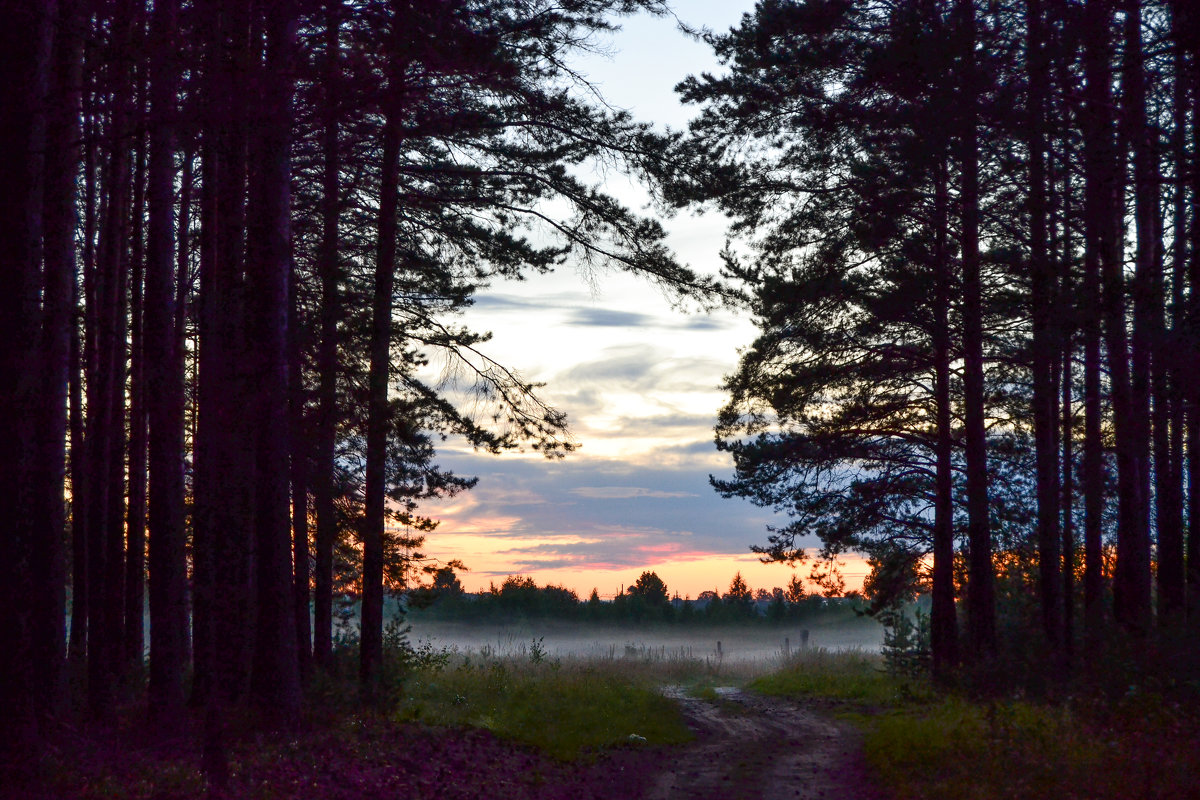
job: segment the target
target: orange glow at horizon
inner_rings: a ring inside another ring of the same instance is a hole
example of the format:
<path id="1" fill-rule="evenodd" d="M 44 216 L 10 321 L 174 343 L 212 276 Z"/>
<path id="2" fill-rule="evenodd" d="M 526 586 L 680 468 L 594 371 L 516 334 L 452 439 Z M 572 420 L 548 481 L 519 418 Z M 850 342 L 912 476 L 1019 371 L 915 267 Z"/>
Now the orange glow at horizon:
<path id="1" fill-rule="evenodd" d="M 643 571 L 654 571 L 666 584 L 670 593 L 694 599 L 705 590 L 726 591 L 734 575 L 739 572 L 753 590 L 786 587 L 793 574 L 804 580 L 809 591 L 820 591 L 808 578 L 812 561 L 793 567 L 777 563 L 763 564 L 754 553 L 736 554 L 682 551 L 670 545 L 637 547 L 641 563 L 629 564 L 635 559 L 625 558 L 622 563 L 606 563 L 602 557 L 577 557 L 572 564 L 527 568 L 528 548 L 546 544 L 560 546 L 593 541 L 583 536 L 532 536 L 515 539 L 508 536 L 491 536 L 463 530 L 451 536 L 431 535 L 424 550 L 427 554 L 442 561 L 461 559 L 469 570 L 458 575 L 466 591 L 486 591 L 492 583 L 498 587 L 507 575 L 531 576 L 539 585 L 560 585 L 573 590 L 584 600 L 595 587 L 601 597 L 610 598 L 635 582 Z M 838 559 L 847 592 L 860 590 L 869 568 L 862 556 L 851 554 Z"/>

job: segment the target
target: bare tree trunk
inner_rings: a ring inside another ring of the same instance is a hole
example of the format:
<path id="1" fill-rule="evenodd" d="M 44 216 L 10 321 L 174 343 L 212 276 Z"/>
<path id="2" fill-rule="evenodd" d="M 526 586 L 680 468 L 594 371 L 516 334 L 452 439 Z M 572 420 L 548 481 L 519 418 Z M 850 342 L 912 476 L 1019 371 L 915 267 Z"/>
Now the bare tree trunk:
<path id="1" fill-rule="evenodd" d="M 1108 0 L 1088 0 L 1085 15 L 1085 41 L 1084 60 L 1086 87 L 1083 132 L 1085 155 L 1085 222 L 1086 236 L 1084 293 L 1085 365 L 1085 426 L 1084 479 L 1086 516 L 1085 541 L 1085 617 L 1090 655 L 1094 657 L 1104 630 L 1103 597 L 1103 560 L 1101 540 L 1104 487 L 1102 447 L 1100 339 L 1102 328 L 1108 342 L 1115 421 L 1122 436 L 1127 438 L 1123 416 L 1129 414 L 1128 371 L 1120 265 L 1112 263 L 1120 248 L 1117 223 L 1122 181 L 1115 144 L 1111 84 L 1111 45 L 1109 27 L 1113 12 Z M 1118 476 L 1123 525 L 1129 524 L 1130 469 L 1124 447 L 1118 444 Z"/>
<path id="2" fill-rule="evenodd" d="M 94 337 L 94 303 L 87 301 L 74 327 L 72 342 L 71 428 L 72 538 L 72 609 L 68 648 L 68 670 L 73 687 L 83 688 L 86 679 L 87 661 L 87 631 L 89 615 L 89 522 L 91 518 L 91 470 L 93 461 L 85 432 L 86 424 L 83 400 L 83 374 L 93 380 L 92 341 Z M 95 234 L 97 226 L 97 204 L 96 165 L 97 143 L 93 87 L 89 86 L 84 109 L 84 189 L 82 266 L 86 292 L 90 297 L 95 275 Z M 85 48 L 84 62 L 90 66 L 95 57 Z M 80 322 L 86 332 L 86 339 L 81 343 Z M 80 287 L 76 284 L 74 294 L 78 298 Z"/>
<path id="3" fill-rule="evenodd" d="M 958 632 L 955 602 L 954 573 L 953 480 L 953 421 L 951 403 L 950 307 L 952 272 L 948 243 L 948 221 L 949 207 L 947 166 L 944 161 L 936 169 L 935 183 L 936 292 L 934 334 L 935 397 L 937 420 L 936 462 L 931 624 L 932 671 L 937 679 L 945 679 L 958 662 Z"/>
<path id="4" fill-rule="evenodd" d="M 65 534 L 64 488 L 66 473 L 66 434 L 69 375 L 76 362 L 71 359 L 72 343 L 78 339 L 74 329 L 76 293 L 76 186 L 80 165 L 82 54 L 84 20 L 78 0 L 66 0 L 59 6 L 53 60 L 53 79 L 49 103 L 45 179 L 43 324 L 41 346 L 43 385 L 39 388 L 37 507 L 34 516 L 34 579 L 39 595 L 31 600 L 35 609 L 35 663 L 39 665 L 36 697 L 45 710 L 61 712 L 66 697 L 64 636 Z"/>
<path id="5" fill-rule="evenodd" d="M 139 63 L 137 73 L 134 196 L 131 214 L 130 297 L 130 347 L 128 479 L 128 502 L 126 520 L 123 632 L 121 659 L 123 672 L 140 671 L 144 668 L 145 636 L 144 630 L 146 557 L 147 425 L 145 403 L 143 330 L 145 251 L 144 244 L 146 155 L 145 132 L 146 85 L 144 63 Z"/>
<path id="6" fill-rule="evenodd" d="M 1063 596 L 1063 639 L 1068 674 L 1074 665 L 1076 628 L 1075 615 L 1075 580 L 1078 563 L 1074 513 L 1075 481 L 1075 448 L 1074 377 L 1075 338 L 1078 311 L 1074 304 L 1075 288 L 1072 271 L 1076 251 L 1072 225 L 1074 218 L 1073 202 L 1072 166 L 1075 157 L 1067 137 L 1060 139 L 1061 166 L 1057 171 L 1061 182 L 1058 196 L 1056 229 L 1060 231 L 1057 244 L 1052 250 L 1057 254 L 1059 282 L 1059 307 L 1062 321 L 1059 331 L 1058 349 L 1061 359 L 1061 494 L 1060 499 Z M 1062 129 L 1067 130 L 1067 122 L 1064 118 Z M 1066 91 L 1067 82 L 1062 79 L 1061 84 Z M 1060 69 L 1065 70 L 1060 61 Z"/>
<path id="7" fill-rule="evenodd" d="M 289 308 L 288 331 L 290 455 L 293 578 L 297 641 L 297 657 L 301 681 L 306 683 L 311 673 L 312 651 L 310 612 L 311 599 L 310 582 L 308 470 L 309 440 L 306 429 L 305 408 L 305 391 L 301 361 L 300 318 L 297 275 L 292 271 L 289 283 Z"/>
<path id="8" fill-rule="evenodd" d="M 1121 293 L 1123 268 L 1118 235 L 1113 237 L 1117 245 L 1106 266 L 1106 309 L 1110 346 L 1110 368 L 1114 390 L 1113 404 L 1119 455 L 1124 453 L 1124 465 L 1129 474 L 1125 480 L 1123 524 L 1119 528 L 1114 583 L 1114 613 L 1118 621 L 1130 632 L 1145 633 L 1152 627 L 1149 511 L 1150 497 L 1150 363 L 1154 329 L 1154 308 L 1161 305 L 1161 298 L 1156 298 L 1154 269 L 1156 244 L 1153 218 L 1157 204 L 1157 182 L 1154 176 L 1153 150 L 1146 118 L 1141 32 L 1140 0 L 1126 0 L 1122 106 L 1123 139 L 1133 147 L 1136 244 L 1136 266 L 1132 289 L 1133 308 L 1132 369 L 1125 378 L 1125 323 Z M 1114 217 L 1123 218 L 1121 197 L 1114 198 Z"/>
<path id="9" fill-rule="evenodd" d="M 1191 217 L 1187 271 L 1187 281 L 1189 289 L 1188 306 L 1185 312 L 1187 343 L 1184 349 L 1191 380 L 1187 381 L 1183 402 L 1188 411 L 1186 418 L 1188 453 L 1187 459 L 1188 485 L 1187 507 L 1188 515 L 1187 550 L 1187 610 L 1189 626 L 1193 631 L 1200 627 L 1200 382 L 1193 377 L 1200 373 L 1200 13 L 1193 4 L 1178 0 L 1174 6 L 1179 21 L 1180 41 L 1186 43 L 1190 58 L 1191 120 L 1191 145 L 1192 159 L 1189 186 L 1191 193 Z"/>
<path id="10" fill-rule="evenodd" d="M 124 442 L 125 338 L 127 246 L 129 239 L 129 202 L 132 178 L 129 159 L 130 107 L 133 99 L 127 55 L 130 51 L 135 15 L 128 3 L 112 11 L 116 38 L 110 72 L 113 111 L 106 143 L 109 150 L 94 292 L 90 299 L 96 304 L 94 380 L 88 380 L 89 452 L 92 462 L 90 489 L 92 516 L 89 521 L 89 584 L 88 689 L 91 714 L 102 719 L 114 714 L 121 648 L 124 611 Z"/>
<path id="11" fill-rule="evenodd" d="M 246 443 L 254 437 L 245 419 L 246 393 L 244 326 L 244 239 L 246 224 L 246 104 L 235 76 L 249 74 L 249 20 L 247 7 L 212 0 L 205 16 L 213 27 L 203 36 L 210 46 L 209 71 L 205 78 L 206 111 L 211 121 L 204 131 L 205 162 L 203 175 L 199 415 L 196 444 L 195 537 L 196 624 L 195 659 L 200 699 L 218 704 L 241 697 L 245 692 L 252 650 L 251 622 L 254 618 L 252 484 L 255 448 Z"/>
<path id="12" fill-rule="evenodd" d="M 363 558 L 360 677 L 365 696 L 373 697 L 382 656 L 383 574 L 385 510 L 385 466 L 388 425 L 388 391 L 390 356 L 392 303 L 397 240 L 399 125 L 393 112 L 389 111 L 384 125 L 376 267 L 371 325 L 365 492 L 365 512 L 363 522 Z"/>
<path id="13" fill-rule="evenodd" d="M 160 722 L 170 722 L 183 708 L 188 628 L 185 513 L 184 508 L 184 379 L 177 322 L 176 266 L 174 244 L 175 122 L 178 75 L 175 35 L 178 22 L 178 0 L 160 0 L 155 4 L 152 26 L 149 221 L 145 317 L 146 347 L 145 374 L 150 425 L 149 543 L 151 640 L 148 707 L 151 717 Z"/>
<path id="14" fill-rule="evenodd" d="M 259 184 L 259 228 L 250 235 L 260 238 L 253 248 L 259 259 L 247 265 L 252 311 L 249 315 L 255 322 L 256 380 L 257 473 L 255 485 L 257 622 L 251 686 L 256 699 L 276 723 L 287 724 L 298 720 L 301 700 L 296 631 L 296 608 L 293 582 L 290 501 L 288 418 L 288 340 L 289 286 L 292 266 L 290 232 L 290 150 L 292 83 L 292 56 L 296 25 L 291 4 L 280 0 L 266 9 L 267 59 L 259 75 L 265 120 L 260 133 L 264 156 Z"/>
<path id="15" fill-rule="evenodd" d="M 960 165 L 961 239 L 963 309 L 963 352 L 965 423 L 969 556 L 967 593 L 968 633 L 974 659 L 986 662 L 994 655 L 996 641 L 995 598 L 989 509 L 985 418 L 982 285 L 979 254 L 978 123 L 978 75 L 974 54 L 976 45 L 975 14 L 972 0 L 957 0 L 963 61 L 962 73 Z"/>
<path id="16" fill-rule="evenodd" d="M 55 3 L 5 2 L 0 10 L 6 23 L 0 33 L 0 108 L 4 109 L 5 124 L 0 126 L 0 266 L 0 382 L 0 508 L 4 508 L 4 521 L 0 525 L 0 764 L 16 751 L 24 756 L 36 740 L 35 697 L 38 670 L 47 664 L 35 662 L 34 625 L 29 606 L 33 592 L 34 532 L 32 524 L 33 488 L 28 480 L 34 461 L 37 392 L 42 386 L 38 352 L 40 276 L 43 211 L 42 155 L 45 151 L 45 112 Z"/>
<path id="17" fill-rule="evenodd" d="M 1159 619 L 1162 624 L 1175 625 L 1183 622 L 1186 614 L 1186 571 L 1184 546 L 1183 487 L 1183 435 L 1185 423 L 1183 388 L 1187 382 L 1185 333 L 1187 258 L 1187 155 L 1188 67 L 1179 10 L 1173 8 L 1172 27 L 1174 46 L 1172 159 L 1177 180 L 1173 190 L 1173 216 L 1171 331 L 1161 330 L 1155 351 L 1156 406 L 1165 405 L 1163 413 L 1156 415 L 1155 446 L 1158 546 L 1157 586 Z"/>
<path id="18" fill-rule="evenodd" d="M 1048 645 L 1052 672 L 1060 673 L 1063 650 L 1063 599 L 1061 594 L 1059 510 L 1058 411 L 1055 366 L 1059 359 L 1059 336 L 1055 328 L 1060 312 L 1058 307 L 1059 289 L 1047 242 L 1048 207 L 1046 185 L 1045 147 L 1046 88 L 1051 78 L 1045 50 L 1044 19 L 1040 0 L 1030 0 L 1026 3 L 1029 103 L 1028 137 L 1030 184 L 1029 196 L 1030 234 L 1031 309 L 1033 336 L 1031 355 L 1033 382 L 1033 416 L 1035 433 L 1039 575 L 1043 629 Z"/>
<path id="19" fill-rule="evenodd" d="M 327 670 L 331 665 L 333 550 L 337 535 L 337 515 L 333 497 L 337 416 L 338 328 L 341 315 L 339 288 L 338 238 L 340 153 L 338 140 L 339 98 L 339 30 L 342 0 L 332 0 L 327 5 L 325 98 L 323 142 L 322 237 L 320 254 L 321 304 L 320 319 L 321 335 L 317 364 L 318 377 L 316 453 L 313 489 L 317 526 L 315 547 L 314 656 L 318 665 Z"/>

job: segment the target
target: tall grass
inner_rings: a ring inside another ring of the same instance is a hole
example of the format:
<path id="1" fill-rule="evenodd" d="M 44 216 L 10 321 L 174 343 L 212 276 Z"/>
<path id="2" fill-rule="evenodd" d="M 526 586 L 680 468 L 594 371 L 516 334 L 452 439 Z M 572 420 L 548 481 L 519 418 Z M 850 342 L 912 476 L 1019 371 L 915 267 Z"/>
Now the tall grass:
<path id="1" fill-rule="evenodd" d="M 710 655 L 696 657 L 686 648 L 631 646 L 588 656 L 549 657 L 536 638 L 526 643 L 508 643 L 501 654 L 487 646 L 480 651 L 450 652 L 406 672 L 394 712 L 397 718 L 438 725 L 486 728 L 503 737 L 529 744 L 562 759 L 573 759 L 611 746 L 682 743 L 692 738 L 677 704 L 663 695 L 662 687 L 675 684 L 701 697 L 714 686 L 744 684 L 805 657 L 780 655 L 752 660 L 726 660 Z"/>
<path id="2" fill-rule="evenodd" d="M 628 744 L 676 744 L 692 738 L 676 705 L 659 693 L 653 683 L 609 669 L 581 664 L 564 665 L 560 662 L 524 663 L 510 659 L 485 662 L 464 660 L 441 668 L 416 671 L 406 683 L 407 692 L 395 712 L 398 718 L 440 725 L 487 728 L 499 736 L 535 746 L 559 759 L 574 759 L 606 747 Z"/>
<path id="3" fill-rule="evenodd" d="M 1111 800 L 1200 797 L 1200 723 L 1195 712 L 1161 695 L 1134 690 L 1115 700 L 1091 697 L 1053 703 L 1019 697 L 982 700 L 934 688 L 926 681 L 887 674 L 878 656 L 815 653 L 751 682 L 749 687 L 765 694 L 834 701 L 839 714 L 862 729 L 865 757 L 880 783 L 899 800 L 917 800 L 1083 798 Z"/>

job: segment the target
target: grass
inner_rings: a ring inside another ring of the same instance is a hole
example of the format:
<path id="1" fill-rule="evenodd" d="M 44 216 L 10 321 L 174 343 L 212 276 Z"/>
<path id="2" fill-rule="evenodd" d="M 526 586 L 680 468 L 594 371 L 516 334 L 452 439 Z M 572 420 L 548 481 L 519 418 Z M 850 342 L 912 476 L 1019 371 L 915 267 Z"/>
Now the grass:
<path id="1" fill-rule="evenodd" d="M 444 665 L 418 669 L 406 679 L 404 696 L 395 713 L 399 720 L 417 721 L 440 726 L 485 728 L 504 738 L 534 746 L 558 759 L 573 760 L 612 746 L 648 744 L 677 744 L 692 738 L 677 706 L 658 691 L 658 684 L 646 669 L 621 670 L 620 663 L 543 661 L 539 662 L 502 659 L 481 662 L 459 657 Z"/>
<path id="2" fill-rule="evenodd" d="M 765 694 L 832 701 L 840 715 L 862 729 L 865 757 L 880 784 L 899 800 L 991 800 L 1046 797 L 1115 800 L 1130 798 L 1179 798 L 1200 796 L 1200 728 L 1195 709 L 1186 709 L 1157 694 L 1133 692 L 1112 702 L 1092 698 L 1053 703 L 1016 697 L 980 701 L 952 692 L 936 692 L 926 681 L 893 677 L 884 672 L 877 656 L 816 653 L 751 682 L 750 688 Z"/>
<path id="3" fill-rule="evenodd" d="M 1108 709 L 1099 716 L 1067 705 L 1055 706 L 1016 699 L 982 704 L 952 697 L 919 712 L 910 711 L 883 715 L 869 728 L 865 744 L 868 761 L 886 784 L 895 788 L 899 797 L 946 799 L 965 797 L 996 798 L 1175 798 L 1196 796 L 1200 762 L 1194 731 L 1182 715 L 1160 713 L 1167 707 L 1154 702 L 1138 720 L 1119 709 Z"/>
<path id="4" fill-rule="evenodd" d="M 911 680 L 899 680 L 883 671 L 880 657 L 876 654 L 857 651 L 830 652 L 820 648 L 794 655 L 782 669 L 753 679 L 747 687 L 764 695 L 792 697 L 818 697 L 867 705 L 888 705 L 923 700 L 932 694 L 926 682 Z"/>

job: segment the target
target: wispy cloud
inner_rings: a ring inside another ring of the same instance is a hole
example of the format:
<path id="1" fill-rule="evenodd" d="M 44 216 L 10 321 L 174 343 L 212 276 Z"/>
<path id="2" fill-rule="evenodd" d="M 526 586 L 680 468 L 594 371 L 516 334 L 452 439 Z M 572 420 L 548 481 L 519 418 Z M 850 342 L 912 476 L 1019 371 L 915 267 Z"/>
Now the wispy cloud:
<path id="1" fill-rule="evenodd" d="M 567 320 L 568 324 L 580 326 L 634 328 L 657 327 L 662 326 L 662 319 L 648 314 L 609 309 L 584 307 L 574 309 Z"/>
<path id="2" fill-rule="evenodd" d="M 665 491 L 640 487 L 624 486 L 602 486 L 598 487 L 585 486 L 569 489 L 570 494 L 597 499 L 667 498 L 698 497 L 696 493 L 677 491 Z"/>

